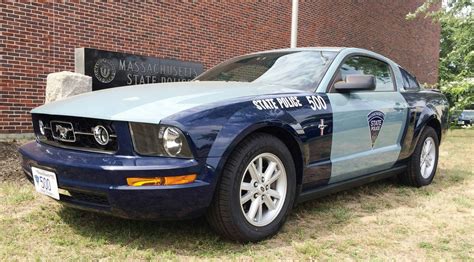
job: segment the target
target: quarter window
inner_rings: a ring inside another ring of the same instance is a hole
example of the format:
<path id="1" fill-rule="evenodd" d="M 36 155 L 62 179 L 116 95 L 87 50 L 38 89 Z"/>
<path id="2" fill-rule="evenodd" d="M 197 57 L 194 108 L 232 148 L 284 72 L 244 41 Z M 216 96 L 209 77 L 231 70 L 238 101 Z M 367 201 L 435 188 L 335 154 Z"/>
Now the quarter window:
<path id="1" fill-rule="evenodd" d="M 402 68 L 400 68 L 401 73 L 403 80 L 403 85 L 406 90 L 419 90 L 420 88 L 420 86 L 418 82 L 415 77 Z"/>
<path id="2" fill-rule="evenodd" d="M 345 61 L 341 67 L 336 81 L 345 81 L 347 75 L 373 75 L 376 80 L 376 87 L 375 91 L 394 91 L 394 85 L 393 80 L 392 73 L 388 64 L 379 60 L 368 57 L 362 56 L 353 56 Z"/>

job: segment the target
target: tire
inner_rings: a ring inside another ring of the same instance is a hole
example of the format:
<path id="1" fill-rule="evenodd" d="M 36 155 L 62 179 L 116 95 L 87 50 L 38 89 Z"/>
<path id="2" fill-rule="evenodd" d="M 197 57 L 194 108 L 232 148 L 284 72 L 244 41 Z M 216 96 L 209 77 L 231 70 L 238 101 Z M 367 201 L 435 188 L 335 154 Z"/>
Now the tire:
<path id="1" fill-rule="evenodd" d="M 403 184 L 415 187 L 422 187 L 431 184 L 436 172 L 438 162 L 439 150 L 439 139 L 435 130 L 428 125 L 424 130 L 408 163 L 408 167 L 406 172 L 398 176 Z M 431 147 L 425 147 L 428 143 L 432 143 Z M 428 155 L 425 151 L 429 148 Z"/>
<path id="2" fill-rule="evenodd" d="M 241 142 L 231 154 L 224 167 L 220 182 L 217 187 L 213 201 L 207 212 L 206 217 L 212 228 L 225 238 L 241 242 L 256 242 L 275 235 L 283 225 L 295 201 L 296 187 L 296 173 L 292 156 L 285 144 L 275 137 L 267 134 L 256 133 Z M 265 173 L 270 167 L 274 167 L 274 172 L 268 172 L 267 181 L 256 181 L 255 177 L 262 179 L 261 173 Z M 259 172 L 260 165 L 263 172 Z"/>

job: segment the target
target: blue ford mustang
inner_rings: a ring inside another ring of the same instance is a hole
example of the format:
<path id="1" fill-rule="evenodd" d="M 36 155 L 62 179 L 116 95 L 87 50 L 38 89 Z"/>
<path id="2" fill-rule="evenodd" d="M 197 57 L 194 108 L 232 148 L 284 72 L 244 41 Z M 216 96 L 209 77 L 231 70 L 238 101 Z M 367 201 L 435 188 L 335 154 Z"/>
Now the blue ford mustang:
<path id="1" fill-rule="evenodd" d="M 436 172 L 439 145 L 446 132 L 448 103 L 442 93 L 422 89 L 413 76 L 390 59 L 366 50 L 353 48 L 298 48 L 261 52 L 238 57 L 222 63 L 204 73 L 191 82 L 141 85 L 116 88 L 83 94 L 35 108 L 31 113 L 37 140 L 21 147 L 23 170 L 38 192 L 48 195 L 71 207 L 134 219 L 182 219 L 205 215 L 214 229 L 225 237 L 239 241 L 257 241 L 277 233 L 295 203 L 397 174 L 405 184 L 418 187 L 430 184 Z"/>

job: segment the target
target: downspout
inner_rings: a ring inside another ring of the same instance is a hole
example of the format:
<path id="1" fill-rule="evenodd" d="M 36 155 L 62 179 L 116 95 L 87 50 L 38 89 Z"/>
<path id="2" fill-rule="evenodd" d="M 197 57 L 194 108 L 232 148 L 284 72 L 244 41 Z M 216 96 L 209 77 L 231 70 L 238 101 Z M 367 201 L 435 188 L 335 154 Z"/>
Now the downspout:
<path id="1" fill-rule="evenodd" d="M 298 20 L 298 0 L 292 0 L 292 10 L 291 29 L 291 38 L 290 47 L 292 48 L 296 48 L 297 44 L 297 40 Z"/>

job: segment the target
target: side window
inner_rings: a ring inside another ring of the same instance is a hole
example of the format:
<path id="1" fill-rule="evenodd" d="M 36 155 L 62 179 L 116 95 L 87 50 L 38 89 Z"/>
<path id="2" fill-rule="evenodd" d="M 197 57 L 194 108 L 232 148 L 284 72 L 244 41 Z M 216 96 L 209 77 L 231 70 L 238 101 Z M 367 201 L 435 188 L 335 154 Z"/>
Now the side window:
<path id="1" fill-rule="evenodd" d="M 373 75 L 376 80 L 376 87 L 375 91 L 395 91 L 392 75 L 392 73 L 388 64 L 379 60 L 363 56 L 354 56 L 347 59 L 341 67 L 335 81 L 345 81 L 348 74 L 349 75 Z"/>
<path id="2" fill-rule="evenodd" d="M 420 88 L 420 86 L 415 77 L 402 68 L 400 68 L 401 73 L 403 80 L 403 85 L 406 90 L 419 90 Z"/>

